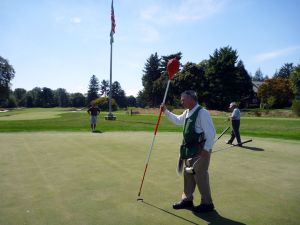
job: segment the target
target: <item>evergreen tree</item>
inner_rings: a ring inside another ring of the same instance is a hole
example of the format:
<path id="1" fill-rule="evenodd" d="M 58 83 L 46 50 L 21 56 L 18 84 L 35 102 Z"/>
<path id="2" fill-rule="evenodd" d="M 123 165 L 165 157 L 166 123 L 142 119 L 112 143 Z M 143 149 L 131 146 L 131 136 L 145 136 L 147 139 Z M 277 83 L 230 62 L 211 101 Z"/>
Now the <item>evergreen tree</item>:
<path id="1" fill-rule="evenodd" d="M 293 63 L 286 63 L 280 68 L 279 72 L 276 72 L 274 76 L 274 77 L 289 78 L 291 74 L 294 70 L 295 66 L 294 68 Z"/>
<path id="2" fill-rule="evenodd" d="M 208 92 L 206 100 L 206 104 L 209 108 L 223 110 L 228 108 L 228 104 L 233 101 L 240 102 L 247 97 L 252 94 L 252 86 L 251 79 L 248 73 L 245 69 L 243 64 L 240 60 L 238 63 L 238 56 L 237 51 L 232 49 L 232 48 L 228 46 L 215 50 L 215 51 L 208 61 L 208 65 L 205 72 L 208 84 Z"/>
<path id="3" fill-rule="evenodd" d="M 157 96 L 154 89 L 154 82 L 161 76 L 160 61 L 161 60 L 158 56 L 156 52 L 155 54 L 151 54 L 151 56 L 147 60 L 143 71 L 144 73 L 142 77 L 142 83 L 144 87 L 144 88 L 141 94 L 142 94 L 146 104 L 152 107 L 158 104 L 158 101 Z"/>
<path id="4" fill-rule="evenodd" d="M 243 62 L 240 60 L 237 64 L 236 68 L 237 70 L 237 80 L 236 78 L 237 86 L 237 93 L 236 93 L 238 97 L 237 100 L 232 100 L 235 101 L 239 101 L 242 107 L 247 105 L 247 103 L 251 103 L 252 100 L 254 96 L 253 85 L 251 77 L 245 68 Z"/>
<path id="5" fill-rule="evenodd" d="M 137 107 L 139 107 L 143 108 L 147 106 L 147 99 L 144 91 L 139 91 L 136 99 Z"/>
<path id="6" fill-rule="evenodd" d="M 203 103 L 205 99 L 205 95 L 206 93 L 207 87 L 204 68 L 201 64 L 202 63 L 197 64 L 189 62 L 187 62 L 183 67 L 181 71 L 174 77 L 174 85 L 173 83 L 172 88 L 174 95 L 175 99 L 180 99 L 180 95 L 183 91 L 188 90 L 194 90 L 197 94 L 199 103 Z"/>
<path id="7" fill-rule="evenodd" d="M 165 56 L 162 56 L 160 64 L 160 70 L 162 71 L 160 77 L 156 80 L 155 81 L 153 87 L 154 91 L 156 94 L 156 100 L 157 98 L 156 105 L 154 106 L 158 107 L 161 103 L 163 100 L 164 95 L 169 77 L 167 71 L 167 65 L 170 59 L 176 58 L 180 61 L 182 57 L 182 53 L 181 52 L 177 52 L 177 53 Z M 174 98 L 174 87 L 171 85 L 169 89 L 167 97 L 166 102 L 170 104 L 174 104 L 174 101 L 178 101 L 176 100 L 178 99 Z M 175 78 L 177 75 L 173 78 L 175 79 Z"/>
<path id="8" fill-rule="evenodd" d="M 87 104 L 88 104 L 92 103 L 90 102 L 98 98 L 99 96 L 98 97 L 99 86 L 99 82 L 96 76 L 95 75 L 92 75 L 91 79 L 90 77 L 90 81 L 88 90 L 87 99 Z"/>
<path id="9" fill-rule="evenodd" d="M 254 81 L 263 81 L 264 79 L 264 77 L 262 72 L 260 68 L 259 67 L 255 73 L 254 77 L 251 79 Z"/>
<path id="10" fill-rule="evenodd" d="M 114 81 L 116 82 L 113 82 L 112 87 L 112 98 L 115 99 L 116 102 L 118 106 L 122 108 L 127 107 L 127 103 L 126 99 L 125 92 L 121 87 L 120 83 L 118 81 Z"/>
<path id="11" fill-rule="evenodd" d="M 101 82 L 100 87 L 100 95 L 104 97 L 107 97 L 108 96 L 109 88 L 110 84 L 109 86 L 109 82 L 108 80 L 104 80 L 104 78 Z"/>

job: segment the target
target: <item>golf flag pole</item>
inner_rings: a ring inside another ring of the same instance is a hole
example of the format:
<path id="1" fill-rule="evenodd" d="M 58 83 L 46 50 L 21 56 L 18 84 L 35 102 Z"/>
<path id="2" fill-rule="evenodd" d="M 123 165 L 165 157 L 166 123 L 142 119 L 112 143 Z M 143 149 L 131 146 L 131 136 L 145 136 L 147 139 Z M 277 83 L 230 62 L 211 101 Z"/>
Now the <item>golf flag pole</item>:
<path id="1" fill-rule="evenodd" d="M 170 60 L 169 61 L 167 65 L 167 69 L 169 77 L 163 99 L 162 105 L 164 105 L 166 100 L 166 98 L 168 91 L 170 83 L 174 76 L 179 70 L 179 61 L 175 58 L 174 58 Z M 150 158 L 153 148 L 157 132 L 160 122 L 161 116 L 163 111 L 161 107 L 160 110 L 157 122 L 155 128 L 153 137 L 151 145 L 146 159 L 146 162 L 142 179 L 141 184 L 139 190 L 138 197 L 140 197 L 142 188 L 143 186 L 144 180 L 147 170 Z M 137 200 L 143 200 L 139 198 L 138 198 Z"/>
<path id="2" fill-rule="evenodd" d="M 111 23 L 110 40 L 110 73 L 109 94 L 109 112 L 105 119 L 109 120 L 113 120 L 117 118 L 112 114 L 112 79 L 112 54 L 114 38 L 113 36 L 115 32 L 116 23 L 115 20 L 114 9 L 113 4 L 113 0 L 112 0 L 111 5 Z"/>

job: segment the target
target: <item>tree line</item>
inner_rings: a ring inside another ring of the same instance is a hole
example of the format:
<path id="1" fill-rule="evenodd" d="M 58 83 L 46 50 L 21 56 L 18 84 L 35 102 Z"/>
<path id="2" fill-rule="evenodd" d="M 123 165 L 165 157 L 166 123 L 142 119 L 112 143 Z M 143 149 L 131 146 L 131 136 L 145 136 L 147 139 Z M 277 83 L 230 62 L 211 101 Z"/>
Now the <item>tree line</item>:
<path id="1" fill-rule="evenodd" d="M 168 94 L 167 103 L 175 107 L 180 107 L 180 95 L 184 90 L 191 89 L 197 92 L 200 103 L 210 109 L 215 109 L 222 110 L 227 109 L 229 102 L 236 101 L 241 107 L 250 106 L 254 99 L 258 99 L 262 107 L 275 108 L 287 107 L 300 105 L 300 65 L 295 66 L 291 63 L 284 64 L 270 79 L 268 75 L 264 75 L 259 68 L 253 76 L 246 70 L 242 60 L 239 59 L 238 52 L 229 46 L 226 46 L 215 50 L 209 58 L 196 63 L 192 62 L 188 62 L 181 66 L 181 70 L 176 75 L 172 81 Z M 94 103 L 98 105 L 104 110 L 108 108 L 108 98 L 110 89 L 108 80 L 99 81 L 95 75 L 91 75 L 87 93 L 68 93 L 65 89 L 61 88 L 54 90 L 46 87 L 42 88 L 36 87 L 29 91 L 21 88 L 10 90 L 10 81 L 15 77 L 15 71 L 8 61 L 0 56 L 0 107 L 70 107 L 84 107 Z M 131 96 L 126 96 L 125 92 L 118 81 L 112 83 L 113 110 L 130 106 L 147 107 L 158 107 L 162 101 L 168 78 L 166 71 L 168 60 L 175 57 L 180 60 L 183 57 L 181 51 L 177 53 L 165 56 L 160 56 L 156 53 L 150 55 L 146 62 L 143 70 L 142 81 L 143 89 L 139 91 L 137 97 Z M 261 82 L 256 94 L 253 90 L 253 81 Z"/>
<path id="2" fill-rule="evenodd" d="M 257 94 L 260 100 L 261 106 L 263 108 L 281 108 L 288 107 L 292 106 L 293 111 L 300 117 L 300 64 L 293 66 L 293 63 L 287 63 L 282 66 L 278 72 L 277 71 L 271 79 L 264 80 L 258 90 Z"/>
<path id="3" fill-rule="evenodd" d="M 191 89 L 197 92 L 198 98 L 200 103 L 210 109 L 215 109 L 222 110 L 227 109 L 230 102 L 233 101 L 237 101 L 242 104 L 245 104 L 250 101 L 254 95 L 251 78 L 246 70 L 242 61 L 238 59 L 237 51 L 228 46 L 223 48 L 217 49 L 213 53 L 208 60 L 203 60 L 199 63 L 187 62 L 185 65 L 181 65 L 182 69 L 174 78 L 168 95 L 168 103 L 176 107 L 180 105 L 180 94 L 185 90 Z M 162 101 L 163 96 L 168 77 L 165 72 L 168 60 L 174 57 L 180 60 L 182 56 L 181 52 L 172 55 L 159 57 L 157 53 L 151 55 L 147 60 L 144 70 L 144 74 L 142 78 L 144 89 L 139 92 L 137 99 L 138 104 L 146 106 L 157 107 Z"/>
<path id="4" fill-rule="evenodd" d="M 92 75 L 88 89 L 87 94 L 78 93 L 68 93 L 65 89 L 61 88 L 54 90 L 46 87 L 40 88 L 41 87 L 36 87 L 28 91 L 23 88 L 17 88 L 13 90 L 9 90 L 8 93 L 3 93 L 0 99 L 0 107 L 6 107 L 10 108 L 19 107 L 41 107 L 45 108 L 54 107 L 84 107 L 88 106 L 93 103 L 100 105 L 102 110 L 108 110 L 108 105 L 109 81 L 103 80 L 100 86 L 98 80 L 95 75 Z M 115 110 L 119 108 L 119 107 L 123 108 L 129 106 L 135 106 L 135 98 L 132 96 L 126 97 L 124 91 L 118 81 L 114 81 L 112 85 L 113 109 Z"/>
<path id="5" fill-rule="evenodd" d="M 184 65 L 181 65 L 181 71 L 175 76 L 168 94 L 167 103 L 176 107 L 180 105 L 180 94 L 185 90 L 191 89 L 197 92 L 200 103 L 210 109 L 226 110 L 230 102 L 235 101 L 242 107 L 247 107 L 253 105 L 257 107 L 259 102 L 261 107 L 274 108 L 292 107 L 300 111 L 299 103 L 300 97 L 300 64 L 294 67 L 293 63 L 286 63 L 270 78 L 262 73 L 259 67 L 254 76 L 248 73 L 242 61 L 238 57 L 238 52 L 229 46 L 227 46 L 216 50 L 206 59 L 198 63 L 188 62 Z M 175 57 L 180 60 L 183 54 L 179 52 L 171 55 L 159 57 L 157 53 L 152 54 L 147 60 L 143 72 L 142 82 L 144 88 L 138 94 L 137 99 L 137 103 L 142 106 L 158 107 L 162 100 L 168 77 L 165 72 L 168 59 Z M 256 93 L 253 89 L 253 81 L 261 82 Z"/>

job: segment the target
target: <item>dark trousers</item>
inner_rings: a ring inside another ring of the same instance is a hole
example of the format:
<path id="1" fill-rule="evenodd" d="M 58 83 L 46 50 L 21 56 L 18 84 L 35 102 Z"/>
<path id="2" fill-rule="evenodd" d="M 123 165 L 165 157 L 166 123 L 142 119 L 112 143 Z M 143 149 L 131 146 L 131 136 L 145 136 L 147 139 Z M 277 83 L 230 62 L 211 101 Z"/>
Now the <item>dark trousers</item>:
<path id="1" fill-rule="evenodd" d="M 241 143 L 241 140 L 239 130 L 240 124 L 240 120 L 232 120 L 232 126 L 231 139 L 230 137 L 229 142 L 231 142 L 232 143 L 236 137 L 238 143 Z"/>

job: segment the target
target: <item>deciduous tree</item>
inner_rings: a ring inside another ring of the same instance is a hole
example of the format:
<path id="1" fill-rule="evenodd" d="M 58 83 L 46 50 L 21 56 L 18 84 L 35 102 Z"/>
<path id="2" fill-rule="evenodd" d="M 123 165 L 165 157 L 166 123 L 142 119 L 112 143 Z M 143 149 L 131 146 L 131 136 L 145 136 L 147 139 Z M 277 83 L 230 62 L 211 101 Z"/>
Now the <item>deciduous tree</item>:
<path id="1" fill-rule="evenodd" d="M 12 65 L 9 64 L 8 60 L 7 60 L 0 56 L 0 98 L 3 98 L 8 97 L 10 85 L 11 80 L 13 79 L 15 75 L 15 71 Z"/>
<path id="2" fill-rule="evenodd" d="M 294 69 L 294 70 L 291 74 L 290 78 L 293 92 L 296 98 L 300 100 L 300 64 L 298 64 Z"/>
<path id="3" fill-rule="evenodd" d="M 258 89 L 258 96 L 263 104 L 267 104 L 269 107 L 276 108 L 288 107 L 291 106 L 292 101 L 293 97 L 293 94 L 290 80 L 286 78 L 278 77 L 276 77 L 265 81 L 264 82 Z"/>

